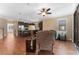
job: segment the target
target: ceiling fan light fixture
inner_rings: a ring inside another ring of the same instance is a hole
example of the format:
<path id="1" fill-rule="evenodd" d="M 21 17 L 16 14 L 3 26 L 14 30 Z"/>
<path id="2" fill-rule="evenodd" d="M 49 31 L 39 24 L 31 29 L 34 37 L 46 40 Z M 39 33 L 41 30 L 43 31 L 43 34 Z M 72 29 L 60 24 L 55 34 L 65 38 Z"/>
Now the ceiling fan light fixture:
<path id="1" fill-rule="evenodd" d="M 45 16 L 47 14 L 44 12 L 43 11 L 42 16 Z"/>
<path id="2" fill-rule="evenodd" d="M 48 8 L 42 8 L 40 12 L 39 14 L 38 12 L 39 16 L 41 14 L 42 16 L 46 16 L 47 14 L 51 14 L 51 12 L 48 12 L 52 9 Z"/>

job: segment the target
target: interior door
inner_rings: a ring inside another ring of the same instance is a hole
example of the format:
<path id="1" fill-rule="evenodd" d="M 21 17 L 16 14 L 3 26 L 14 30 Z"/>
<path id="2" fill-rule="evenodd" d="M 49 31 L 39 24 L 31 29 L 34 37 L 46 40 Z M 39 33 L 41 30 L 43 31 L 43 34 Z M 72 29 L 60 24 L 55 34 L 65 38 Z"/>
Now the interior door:
<path id="1" fill-rule="evenodd" d="M 77 36 L 77 30 L 78 32 L 77 25 L 77 13 L 75 13 L 74 16 L 74 42 L 76 45 L 78 37 Z"/>
<path id="2" fill-rule="evenodd" d="M 79 12 L 78 10 L 77 17 L 77 45 L 79 48 Z M 79 8 L 78 7 L 78 9 L 79 9 Z"/>
<path id="3" fill-rule="evenodd" d="M 79 4 L 77 8 L 77 9 L 74 15 L 74 42 L 77 46 L 78 48 L 79 46 Z"/>

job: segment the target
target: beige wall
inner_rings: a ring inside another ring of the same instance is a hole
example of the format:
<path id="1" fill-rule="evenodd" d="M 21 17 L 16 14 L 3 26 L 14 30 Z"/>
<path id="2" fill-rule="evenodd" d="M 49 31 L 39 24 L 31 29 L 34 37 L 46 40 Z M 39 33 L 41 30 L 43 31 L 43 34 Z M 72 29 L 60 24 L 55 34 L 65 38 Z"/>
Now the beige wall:
<path id="1" fill-rule="evenodd" d="M 14 35 L 17 36 L 18 36 L 18 20 L 16 20 L 13 22 L 14 26 Z"/>
<path id="2" fill-rule="evenodd" d="M 43 22 L 43 30 L 57 30 L 57 20 L 49 18 L 47 20 L 46 18 Z"/>
<path id="3" fill-rule="evenodd" d="M 67 21 L 67 37 L 68 39 L 73 41 L 73 28 L 74 30 L 73 25 L 73 15 L 66 17 L 68 18 Z"/>
<path id="4" fill-rule="evenodd" d="M 52 19 L 49 18 L 44 20 L 43 23 L 43 30 L 54 30 L 58 31 L 58 21 L 57 23 L 58 19 L 65 18 L 67 18 L 67 25 L 66 23 L 67 27 L 67 40 L 72 40 L 73 42 L 73 15 L 67 15 L 69 16 L 64 16 L 56 18 L 52 18 Z"/>

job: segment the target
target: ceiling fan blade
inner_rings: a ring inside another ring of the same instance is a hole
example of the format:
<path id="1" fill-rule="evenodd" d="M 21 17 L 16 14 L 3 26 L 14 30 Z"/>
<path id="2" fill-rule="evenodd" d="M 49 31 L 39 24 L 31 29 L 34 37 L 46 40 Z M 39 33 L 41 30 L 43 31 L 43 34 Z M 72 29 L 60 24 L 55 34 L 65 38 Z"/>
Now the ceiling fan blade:
<path id="1" fill-rule="evenodd" d="M 45 8 L 41 9 L 44 11 L 45 11 Z"/>
<path id="2" fill-rule="evenodd" d="M 47 14 L 53 14 L 49 12 L 48 12 Z"/>
<path id="3" fill-rule="evenodd" d="M 51 9 L 49 8 L 45 11 L 49 11 Z"/>
<path id="4" fill-rule="evenodd" d="M 41 11 L 42 12 L 46 11 L 45 10 L 44 7 Z"/>

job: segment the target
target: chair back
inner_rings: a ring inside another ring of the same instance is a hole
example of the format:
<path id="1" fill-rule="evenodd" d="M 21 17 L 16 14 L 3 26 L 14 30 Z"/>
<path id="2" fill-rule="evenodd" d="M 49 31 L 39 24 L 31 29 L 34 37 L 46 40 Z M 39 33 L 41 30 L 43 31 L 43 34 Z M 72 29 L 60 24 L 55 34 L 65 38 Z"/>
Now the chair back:
<path id="1" fill-rule="evenodd" d="M 40 45 L 40 49 L 47 50 L 51 50 L 52 44 L 55 39 L 55 35 L 53 31 L 39 31 L 36 36 L 37 36 L 36 42 L 38 42 L 36 43 Z"/>

